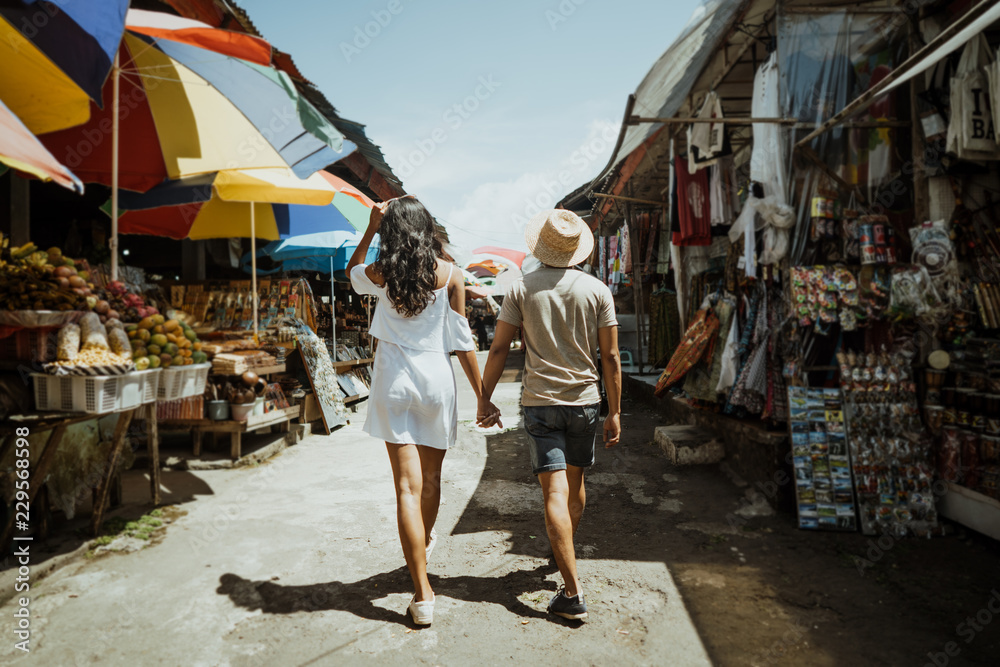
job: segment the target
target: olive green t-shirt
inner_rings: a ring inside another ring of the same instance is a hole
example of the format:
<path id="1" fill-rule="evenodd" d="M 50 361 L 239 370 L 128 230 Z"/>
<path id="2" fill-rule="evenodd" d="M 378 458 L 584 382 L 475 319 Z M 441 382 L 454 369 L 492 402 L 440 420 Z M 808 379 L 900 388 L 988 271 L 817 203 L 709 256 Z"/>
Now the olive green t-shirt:
<path id="1" fill-rule="evenodd" d="M 598 329 L 617 325 L 612 294 L 608 287 L 595 277 L 573 268 L 556 268 L 544 266 L 525 275 L 512 285 L 503 302 L 499 320 L 524 329 L 525 357 L 522 404 L 526 406 L 561 405 L 588 405 L 600 402 L 598 363 Z"/>

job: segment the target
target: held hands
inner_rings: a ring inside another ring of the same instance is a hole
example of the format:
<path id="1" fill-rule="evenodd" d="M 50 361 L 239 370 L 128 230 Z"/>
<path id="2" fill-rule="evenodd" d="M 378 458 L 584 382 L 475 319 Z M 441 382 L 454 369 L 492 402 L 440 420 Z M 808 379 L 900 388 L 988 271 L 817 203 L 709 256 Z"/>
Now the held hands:
<path id="1" fill-rule="evenodd" d="M 610 448 L 619 442 L 621 430 L 620 417 L 619 413 L 614 413 L 607 416 L 604 422 L 604 436 L 605 448 Z"/>
<path id="2" fill-rule="evenodd" d="M 489 428 L 494 426 L 498 426 L 502 428 L 501 415 L 500 410 L 489 400 L 485 398 L 479 398 L 477 414 L 477 426 L 484 428 Z"/>

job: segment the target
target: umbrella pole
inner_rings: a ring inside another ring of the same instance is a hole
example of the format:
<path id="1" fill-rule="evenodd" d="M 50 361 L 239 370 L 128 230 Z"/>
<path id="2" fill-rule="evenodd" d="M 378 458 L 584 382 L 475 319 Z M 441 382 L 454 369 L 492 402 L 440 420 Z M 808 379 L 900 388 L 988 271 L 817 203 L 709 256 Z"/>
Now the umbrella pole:
<path id="1" fill-rule="evenodd" d="M 331 292 L 330 301 L 331 307 L 332 327 L 331 331 L 332 337 L 332 359 L 335 363 L 337 360 L 336 337 L 336 322 L 335 299 L 334 259 L 331 254 L 330 261 Z"/>
<path id="2" fill-rule="evenodd" d="M 119 139 L 120 125 L 119 114 L 120 106 L 119 97 L 120 75 L 120 48 L 116 53 L 113 68 L 113 105 L 112 158 L 112 172 L 111 195 L 112 201 L 110 249 L 111 253 L 111 280 L 115 282 L 118 278 L 118 194 L 119 172 Z"/>
<path id="3" fill-rule="evenodd" d="M 255 204 L 251 202 L 250 220 L 252 269 L 252 288 L 253 328 L 253 334 L 254 342 L 259 344 L 258 329 L 258 301 L 257 284 L 256 267 L 255 214 Z"/>

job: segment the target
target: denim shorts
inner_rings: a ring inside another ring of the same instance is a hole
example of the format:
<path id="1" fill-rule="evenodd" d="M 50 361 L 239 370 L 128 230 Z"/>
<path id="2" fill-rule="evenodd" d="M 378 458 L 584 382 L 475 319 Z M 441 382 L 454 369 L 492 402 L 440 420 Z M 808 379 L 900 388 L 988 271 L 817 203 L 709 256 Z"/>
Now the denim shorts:
<path id="1" fill-rule="evenodd" d="M 567 465 L 587 467 L 593 464 L 595 459 L 595 443 L 600 403 L 582 406 L 557 405 L 553 406 L 523 406 L 524 426 L 529 436 L 529 447 L 533 474 L 567 469 Z"/>

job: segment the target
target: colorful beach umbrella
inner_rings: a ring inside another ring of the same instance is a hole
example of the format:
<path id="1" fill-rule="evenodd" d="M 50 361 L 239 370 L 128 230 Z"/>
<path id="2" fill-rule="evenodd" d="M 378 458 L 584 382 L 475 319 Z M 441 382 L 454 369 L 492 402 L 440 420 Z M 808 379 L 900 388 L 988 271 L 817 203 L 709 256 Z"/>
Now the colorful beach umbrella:
<path id="1" fill-rule="evenodd" d="M 13 168 L 33 175 L 44 180 L 51 180 L 69 189 L 83 193 L 83 183 L 63 165 L 59 163 L 20 120 L 0 100 L 0 162 Z"/>
<path id="2" fill-rule="evenodd" d="M 257 250 L 257 259 L 268 258 L 282 265 L 265 273 L 271 273 L 282 271 L 314 271 L 327 274 L 333 273 L 337 278 L 346 278 L 345 270 L 350 259 L 363 237 L 361 233 L 338 230 L 297 236 L 272 242 Z M 366 264 L 378 260 L 379 240 L 377 234 L 367 253 Z M 249 253 L 240 260 L 245 271 L 249 269 L 251 258 Z"/>
<path id="3" fill-rule="evenodd" d="M 159 13 L 131 10 L 120 54 L 119 94 L 115 95 L 113 81 L 103 89 L 104 110 L 93 107 L 91 119 L 85 125 L 41 138 L 51 151 L 87 182 L 100 182 L 110 186 L 117 172 L 120 188 L 144 192 L 166 180 L 233 169 L 288 167 L 303 178 L 351 153 L 355 149 L 309 102 L 300 96 L 288 76 L 269 66 L 270 48 L 263 40 Z M 118 137 L 127 150 L 121 152 L 117 171 L 114 167 L 114 119 L 119 119 Z M 116 115 L 113 100 L 117 99 L 120 111 Z"/>
<path id="4" fill-rule="evenodd" d="M 278 214 L 287 217 L 287 228 L 282 227 L 282 237 L 296 237 L 330 231 L 363 231 L 367 226 L 375 202 L 359 190 L 345 181 L 326 171 L 321 171 L 317 174 L 325 180 L 337 191 L 329 207 L 314 207 L 288 206 L 286 211 Z"/>
<path id="5" fill-rule="evenodd" d="M 209 174 L 168 181 L 145 193 L 121 192 L 120 203 L 125 212 L 119 218 L 121 232 L 162 236 L 178 239 L 191 238 L 207 238 L 205 229 L 219 237 L 238 236 L 229 232 L 227 196 L 218 196 L 213 186 L 221 175 Z M 288 204 L 274 198 L 257 205 L 257 217 L 261 238 L 273 239 L 299 237 L 309 234 L 338 231 L 356 233 L 356 220 L 367 220 L 374 202 L 341 179 L 322 170 L 310 177 L 310 181 L 322 180 L 327 190 L 333 193 L 329 205 Z M 240 178 L 252 177 L 259 170 L 245 170 Z M 234 184 L 230 181 L 224 188 L 231 193 Z"/>
<path id="6" fill-rule="evenodd" d="M 86 123 L 91 113 L 91 102 L 103 99 L 101 92 L 110 71 L 123 34 L 128 0 L 29 0 L 6 1 L 0 4 L 0 98 L 33 134 L 42 134 Z"/>
<path id="7" fill-rule="evenodd" d="M 145 191 L 168 179 L 177 180 L 187 176 L 243 169 L 290 169 L 302 179 L 350 153 L 354 148 L 309 102 L 300 96 L 289 76 L 269 66 L 269 47 L 261 40 L 190 21 L 178 21 L 157 12 L 130 12 L 111 83 L 110 121 L 106 112 L 94 113 L 87 125 L 51 136 L 50 148 L 56 156 L 66 153 L 66 161 L 85 179 L 109 184 L 112 189 L 111 275 L 117 277 L 118 198 L 120 188 Z M 121 138 L 130 148 L 122 155 L 118 149 Z"/>
<path id="8" fill-rule="evenodd" d="M 333 199 L 336 190 L 323 178 L 315 173 L 307 179 L 299 179 L 290 169 L 256 169 L 220 172 L 212 177 L 167 183 L 146 194 L 131 193 L 125 203 L 134 207 L 149 206 L 144 210 L 132 211 L 125 215 L 133 215 L 134 219 L 120 226 L 124 233 L 128 233 L 131 222 L 143 227 L 144 216 L 155 216 L 171 209 L 186 211 L 191 217 L 186 238 L 198 239 L 240 237 L 251 239 L 253 314 L 254 340 L 258 335 L 258 321 L 256 267 L 256 241 L 257 237 L 278 239 L 277 224 L 273 217 L 269 218 L 270 206 L 262 202 L 327 206 Z M 164 200 L 174 198 L 177 191 L 199 201 L 210 192 L 209 202 L 165 207 L 161 205 Z M 262 217 L 260 228 L 257 220 L 258 210 Z M 196 210 L 189 208 L 195 205 L 201 207 Z M 148 221 L 144 224 L 148 227 L 154 222 Z"/>
<path id="9" fill-rule="evenodd" d="M 484 246 L 473 250 L 474 255 L 487 254 L 497 256 L 512 261 L 516 267 L 520 268 L 527 255 L 525 252 L 494 246 Z"/>
<path id="10" fill-rule="evenodd" d="M 466 267 L 468 271 L 480 278 L 487 277 L 492 277 L 503 271 L 505 267 L 489 259 L 482 261 L 470 264 Z"/>
<path id="11" fill-rule="evenodd" d="M 122 192 L 119 201 L 122 211 L 118 223 L 120 233 L 162 236 L 175 239 L 248 238 L 250 232 L 247 202 L 254 202 L 254 238 L 278 240 L 287 224 L 282 222 L 282 213 L 293 203 L 304 206 L 327 208 L 337 191 L 318 173 L 301 180 L 288 169 L 253 169 L 222 172 L 168 181 L 145 193 Z"/>
<path id="12" fill-rule="evenodd" d="M 345 271 L 349 261 L 364 236 L 356 231 L 350 232 L 340 230 L 308 234 L 289 238 L 269 244 L 257 252 L 257 256 L 266 255 L 283 265 L 268 272 L 305 270 L 331 274 L 331 293 L 330 297 L 331 309 L 335 299 L 335 278 L 346 278 Z M 378 239 L 377 235 L 366 254 L 366 264 L 378 259 Z M 336 341 L 336 322 L 334 317 L 332 337 Z M 247 257 L 243 257 L 243 264 L 246 271 Z M 250 270 L 256 272 L 255 262 Z M 337 360 L 335 350 L 332 359 Z"/>

